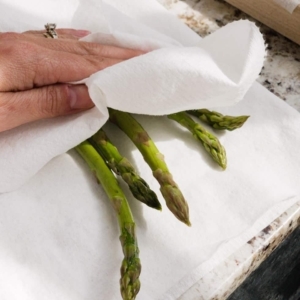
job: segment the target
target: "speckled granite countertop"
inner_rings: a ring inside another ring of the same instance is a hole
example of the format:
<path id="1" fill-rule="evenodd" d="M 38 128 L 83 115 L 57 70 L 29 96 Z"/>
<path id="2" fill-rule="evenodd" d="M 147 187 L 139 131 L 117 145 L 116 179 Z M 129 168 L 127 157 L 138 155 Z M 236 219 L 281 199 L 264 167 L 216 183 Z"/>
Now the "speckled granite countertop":
<path id="1" fill-rule="evenodd" d="M 263 24 L 256 22 L 264 35 L 267 45 L 268 52 L 262 72 L 258 81 L 280 98 L 281 98 L 300 112 L 300 46 L 290 41 Z M 220 0 L 161 0 L 166 7 L 177 15 L 181 19 L 192 29 L 202 37 L 204 37 L 212 32 L 233 21 L 243 19 L 255 20 L 240 11 L 224 1 Z"/>
<path id="2" fill-rule="evenodd" d="M 296 227 L 300 225 L 300 203 L 297 203 L 249 241 L 240 249 L 202 278 L 183 295 L 178 300 L 215 300 L 227 299 L 230 294 L 244 281 L 251 272 L 257 268 L 260 264 Z M 292 42 L 261 23 L 256 22 L 265 38 L 268 50 L 263 69 L 258 80 L 266 88 L 300 112 L 300 46 Z M 202 37 L 207 35 L 230 22 L 241 19 L 248 19 L 254 21 L 253 19 L 224 1 L 220 0 L 160 0 L 164 5 L 168 9 L 180 18 L 192 29 Z"/>

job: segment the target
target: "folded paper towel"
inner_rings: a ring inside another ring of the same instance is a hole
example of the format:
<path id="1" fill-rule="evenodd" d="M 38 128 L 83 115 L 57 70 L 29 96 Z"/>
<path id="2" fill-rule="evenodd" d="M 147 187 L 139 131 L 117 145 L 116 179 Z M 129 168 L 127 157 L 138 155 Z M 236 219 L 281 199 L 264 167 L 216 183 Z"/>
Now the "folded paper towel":
<path id="1" fill-rule="evenodd" d="M 265 52 L 263 39 L 257 27 L 252 22 L 242 21 L 230 24 L 205 39 L 189 34 L 178 39 L 167 35 L 125 15 L 112 6 L 100 1 L 80 1 L 77 6 L 66 1 L 65 5 L 72 5 L 69 9 L 74 15 L 69 17 L 70 23 L 64 22 L 65 26 L 79 27 L 91 30 L 95 32 L 84 40 L 111 44 L 150 51 L 146 54 L 129 60 L 103 70 L 86 79 L 85 82 L 88 87 L 90 95 L 96 106 L 94 109 L 79 115 L 37 122 L 0 134 L 0 192 L 6 192 L 18 188 L 54 157 L 67 151 L 96 132 L 108 119 L 107 106 L 132 113 L 155 115 L 163 115 L 189 109 L 202 108 L 231 105 L 241 100 L 261 70 Z M 6 9 L 0 15 L 3 20 L 1 31 L 10 30 L 12 25 L 6 20 L 8 14 Z M 50 9 L 54 6 L 44 4 L 49 18 L 56 13 Z M 23 17 L 16 20 L 24 23 L 24 29 L 28 29 Z M 21 24 L 17 23 L 15 28 L 22 28 Z M 114 5 L 119 5 L 120 1 L 113 1 Z M 28 3 L 20 4 L 28 9 Z M 37 5 L 35 0 L 30 5 Z M 71 13 L 67 12 L 66 20 Z M 33 27 L 37 26 L 33 19 Z M 153 16 L 153 22 L 158 17 Z"/>
<path id="2" fill-rule="evenodd" d="M 29 300 L 73 300 L 120 299 L 118 282 L 120 261 L 122 256 L 118 239 L 119 234 L 114 214 L 104 193 L 79 157 L 73 151 L 57 156 L 95 132 L 106 120 L 106 105 L 117 105 L 128 110 L 143 109 L 143 113 L 162 114 L 177 108 L 183 109 L 195 105 L 210 107 L 208 100 L 218 99 L 218 106 L 223 106 L 223 95 L 227 105 L 241 98 L 259 72 L 264 54 L 263 42 L 256 28 L 249 22 L 238 22 L 202 40 L 153 0 L 109 0 L 110 7 L 95 0 L 92 12 L 88 1 L 2 1 L 5 13 L 1 10 L 1 29 L 40 29 L 46 21 L 57 22 L 59 26 L 92 29 L 98 24 L 102 31 L 87 38 L 106 38 L 110 42 L 119 39 L 123 28 L 127 29 L 126 42 L 134 44 L 137 37 L 144 39 L 142 45 L 156 50 L 144 56 L 143 62 L 139 58 L 92 76 L 86 81 L 97 107 L 80 115 L 34 123 L 0 134 L 1 191 L 17 190 L 0 195 L 0 266 L 0 299 Z M 148 116 L 136 116 L 156 142 L 190 205 L 191 228 L 182 225 L 169 213 L 164 204 L 161 214 L 133 201 L 130 202 L 136 221 L 142 267 L 140 299 L 176 299 L 202 276 L 300 198 L 299 176 L 300 158 L 294 150 L 300 147 L 300 118 L 298 113 L 258 84 L 254 84 L 241 102 L 233 106 L 218 108 L 224 114 L 251 114 L 250 118 L 241 130 L 218 134 L 228 153 L 228 169 L 224 172 L 215 169 L 205 159 L 205 155 L 193 140 L 168 119 Z M 117 129 L 105 124 L 107 131 L 126 156 L 132 159 L 149 184 L 159 195 L 159 188 L 139 153 Z M 128 91 L 117 72 L 129 77 L 131 67 L 146 79 L 136 84 L 126 81 Z M 161 65 L 152 68 L 149 59 L 160 59 Z M 113 12 L 117 15 L 108 26 L 106 15 Z M 167 71 L 167 78 L 153 72 L 158 68 Z M 118 33 L 115 27 L 118 20 L 125 23 Z M 164 89 L 160 87 L 148 68 L 159 78 Z M 117 80 L 120 87 L 113 85 L 110 90 L 110 79 Z M 170 54 L 165 63 L 159 53 Z M 180 64 L 177 64 L 173 50 L 179 54 Z M 147 30 L 147 40 L 139 29 Z M 205 59 L 198 65 L 199 59 L 196 52 Z M 185 49 L 191 58 L 182 56 Z M 202 91 L 199 82 L 206 81 Z M 12 15 L 18 23 L 11 23 Z M 147 69 L 140 65 L 145 62 Z"/>

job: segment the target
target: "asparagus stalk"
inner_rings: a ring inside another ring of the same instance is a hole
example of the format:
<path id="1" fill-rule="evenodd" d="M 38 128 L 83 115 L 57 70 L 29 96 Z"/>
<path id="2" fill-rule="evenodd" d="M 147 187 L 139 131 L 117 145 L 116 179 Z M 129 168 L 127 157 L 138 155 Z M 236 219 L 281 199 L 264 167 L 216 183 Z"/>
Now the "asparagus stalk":
<path id="1" fill-rule="evenodd" d="M 120 239 L 124 256 L 121 268 L 121 273 L 120 286 L 122 298 L 125 300 L 134 300 L 140 288 L 139 276 L 141 271 L 141 266 L 139 256 L 139 251 L 137 243 L 137 239 L 135 233 L 135 223 L 129 206 L 126 198 L 118 184 L 117 180 L 102 158 L 88 141 L 86 141 L 75 147 L 77 151 L 87 163 L 94 174 L 103 187 L 111 202 L 118 217 L 118 221 L 121 234 Z"/>
<path id="2" fill-rule="evenodd" d="M 231 131 L 241 127 L 246 121 L 249 117 L 250 116 L 232 116 L 222 115 L 222 114 L 215 111 L 211 111 L 206 109 L 200 109 L 196 110 L 192 110 L 188 111 L 188 113 L 194 116 L 195 116 L 215 129 L 220 130 L 227 130 Z"/>
<path id="3" fill-rule="evenodd" d="M 162 154 L 161 154 L 152 140 L 144 129 L 130 114 L 112 109 L 109 109 L 110 116 L 110 120 L 114 123 L 129 137 L 139 150 L 143 156 L 144 159 L 150 167 L 153 173 L 153 175 L 160 184 L 160 190 L 166 202 L 167 206 L 174 215 L 181 221 L 187 225 L 190 226 L 188 205 L 177 185 L 173 180 L 172 175 L 169 171 Z"/>
<path id="4" fill-rule="evenodd" d="M 91 143 L 98 152 L 106 161 L 109 167 L 117 174 L 121 176 L 124 181 L 128 184 L 130 190 L 135 198 L 140 201 L 151 207 L 156 209 L 161 210 L 161 205 L 157 198 L 156 194 L 152 191 L 146 182 L 138 175 L 136 171 L 127 158 L 123 157 L 119 152 L 115 145 L 110 141 L 103 129 L 100 129 L 90 140 Z"/>
<path id="5" fill-rule="evenodd" d="M 218 139 L 212 134 L 206 130 L 199 124 L 195 122 L 192 118 L 190 118 L 186 112 L 181 112 L 177 113 L 171 114 L 167 117 L 177 122 L 189 130 L 193 135 L 196 138 L 202 143 L 205 149 L 216 162 L 224 169 L 226 168 L 227 159 L 226 158 L 226 153 L 224 147 L 220 143 Z"/>

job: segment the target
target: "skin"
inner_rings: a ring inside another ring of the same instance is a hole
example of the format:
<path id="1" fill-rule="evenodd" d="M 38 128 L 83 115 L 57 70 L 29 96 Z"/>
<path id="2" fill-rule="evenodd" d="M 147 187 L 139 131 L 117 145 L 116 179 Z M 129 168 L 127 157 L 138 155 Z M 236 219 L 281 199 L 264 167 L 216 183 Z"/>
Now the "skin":
<path id="1" fill-rule="evenodd" d="M 85 85 L 73 85 L 65 83 L 81 80 L 96 72 L 136 56 L 143 54 L 141 51 L 78 41 L 78 39 L 89 34 L 89 31 L 69 29 L 57 29 L 59 39 L 48 39 L 43 36 L 43 31 L 30 31 L 22 33 L 0 33 L 0 132 L 2 132 L 32 121 L 77 113 L 94 107 Z"/>

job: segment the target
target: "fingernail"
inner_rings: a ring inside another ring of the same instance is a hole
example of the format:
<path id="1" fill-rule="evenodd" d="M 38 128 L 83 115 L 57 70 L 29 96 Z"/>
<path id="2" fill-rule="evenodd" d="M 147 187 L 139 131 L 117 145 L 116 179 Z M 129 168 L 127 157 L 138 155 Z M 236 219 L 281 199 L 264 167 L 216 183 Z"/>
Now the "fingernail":
<path id="1" fill-rule="evenodd" d="M 93 102 L 89 96 L 87 88 L 85 85 L 70 85 L 68 86 L 69 90 L 69 98 L 70 108 L 73 110 L 81 110 L 88 109 L 94 106 Z"/>
<path id="2" fill-rule="evenodd" d="M 87 30 L 75 30 L 73 34 L 75 36 L 81 38 L 79 37 L 84 37 L 90 34 L 91 32 Z"/>

